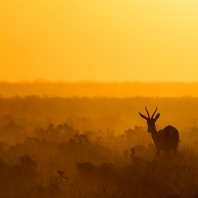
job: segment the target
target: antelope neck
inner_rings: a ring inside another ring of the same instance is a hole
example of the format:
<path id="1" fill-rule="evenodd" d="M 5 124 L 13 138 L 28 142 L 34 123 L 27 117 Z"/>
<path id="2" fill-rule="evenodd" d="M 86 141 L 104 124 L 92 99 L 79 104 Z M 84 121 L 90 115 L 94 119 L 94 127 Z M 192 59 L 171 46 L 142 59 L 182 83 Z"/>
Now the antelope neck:
<path id="1" fill-rule="evenodd" d="M 152 125 L 151 134 L 154 141 L 155 142 L 157 138 L 157 131 L 155 125 L 155 123 L 153 127 Z"/>

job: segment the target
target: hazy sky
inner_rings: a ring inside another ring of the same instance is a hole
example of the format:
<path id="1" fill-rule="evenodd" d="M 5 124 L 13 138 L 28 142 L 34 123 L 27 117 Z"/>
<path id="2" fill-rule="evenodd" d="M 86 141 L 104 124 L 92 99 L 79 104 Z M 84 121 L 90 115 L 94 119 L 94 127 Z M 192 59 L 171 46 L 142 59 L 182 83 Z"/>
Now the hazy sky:
<path id="1" fill-rule="evenodd" d="M 198 0 L 192 0 L 88 0 L 0 0 L 0 80 L 9 81 L 33 80 L 40 79 L 55 81 L 74 81 L 89 80 L 105 82 L 112 81 L 198 81 Z"/>

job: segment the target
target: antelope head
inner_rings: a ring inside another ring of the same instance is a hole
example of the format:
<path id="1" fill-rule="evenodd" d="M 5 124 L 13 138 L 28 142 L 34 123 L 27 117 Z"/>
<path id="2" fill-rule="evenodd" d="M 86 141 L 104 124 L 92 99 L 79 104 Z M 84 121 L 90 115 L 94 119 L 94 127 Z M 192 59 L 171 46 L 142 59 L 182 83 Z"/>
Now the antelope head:
<path id="1" fill-rule="evenodd" d="M 156 109 L 152 115 L 151 118 L 148 111 L 146 107 L 145 108 L 145 109 L 147 113 L 148 117 L 145 116 L 139 112 L 140 116 L 146 120 L 147 121 L 148 129 L 147 131 L 150 133 L 152 132 L 156 132 L 155 123 L 160 116 L 160 113 L 158 113 L 155 117 L 154 119 L 154 116 L 157 110 L 157 106 Z"/>

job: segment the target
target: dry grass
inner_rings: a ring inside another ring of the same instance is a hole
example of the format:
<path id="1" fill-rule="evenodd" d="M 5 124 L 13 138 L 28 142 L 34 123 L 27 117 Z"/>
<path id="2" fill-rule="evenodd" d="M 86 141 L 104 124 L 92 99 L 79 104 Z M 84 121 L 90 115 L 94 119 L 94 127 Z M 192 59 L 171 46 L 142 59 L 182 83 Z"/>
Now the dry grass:
<path id="1" fill-rule="evenodd" d="M 138 103 L 139 99 L 129 100 L 109 99 L 109 102 L 105 99 L 57 99 L 30 97 L 25 99 L 18 98 L 9 100 L 3 99 L 0 100 L 0 106 L 2 106 L 2 114 L 0 118 L 0 127 L 2 126 L 4 135 L 0 137 L 1 141 L 0 148 L 0 197 L 5 198 L 66 198 L 90 198 L 94 197 L 109 198 L 129 198 L 133 197 L 158 198 L 194 198 L 198 197 L 198 142 L 197 144 L 198 131 L 196 124 L 192 127 L 188 127 L 180 131 L 180 141 L 179 150 L 176 156 L 172 156 L 168 160 L 162 152 L 159 160 L 155 156 L 155 148 L 153 144 L 151 136 L 147 133 L 145 128 L 135 124 L 130 124 L 130 128 L 125 125 L 127 120 L 131 120 L 131 115 L 136 115 L 140 119 L 132 106 L 125 109 L 124 102 L 131 103 L 132 100 Z M 9 141 L 7 129 L 12 133 L 11 138 L 16 138 Z M 58 100 L 56 108 L 52 105 L 54 100 Z M 150 99 L 148 103 L 153 103 L 159 99 Z M 61 107 L 68 107 L 69 111 L 64 114 L 65 109 Z M 120 133 L 115 133 L 115 130 L 118 125 Z M 51 116 L 54 111 L 54 117 L 44 117 L 49 114 Z M 10 127 L 16 126 L 19 131 Z M 41 101 L 45 107 L 42 109 Z M 13 113 L 13 116 L 5 113 Z M 2 131 L 2 128 L 0 128 L 0 136 Z M 66 102 L 68 103 L 63 105 L 60 104 Z M 97 108 L 93 109 L 96 103 Z M 126 130 L 120 131 L 123 127 Z M 141 99 L 143 104 L 145 99 Z M 168 98 L 168 103 L 172 100 Z M 26 109 L 28 103 L 30 106 Z M 10 122 L 10 118 L 14 123 Z M 22 135 L 18 136 L 18 132 Z"/>

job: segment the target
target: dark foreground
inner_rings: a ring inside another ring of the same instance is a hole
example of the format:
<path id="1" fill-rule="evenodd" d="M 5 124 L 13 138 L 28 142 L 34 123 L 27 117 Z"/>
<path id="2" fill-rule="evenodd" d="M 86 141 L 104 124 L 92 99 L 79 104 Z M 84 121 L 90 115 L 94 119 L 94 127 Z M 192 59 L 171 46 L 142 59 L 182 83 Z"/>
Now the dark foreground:
<path id="1" fill-rule="evenodd" d="M 83 198 L 118 198 L 144 197 L 161 198 L 198 198 L 198 129 L 196 125 L 196 109 L 197 99 L 183 98 L 179 99 L 155 98 L 110 99 L 100 98 L 91 99 L 85 98 L 72 98 L 68 99 L 31 96 L 24 98 L 0 99 L 0 198 L 7 198 Z M 168 123 L 179 127 L 180 137 L 179 151 L 176 156 L 172 156 L 168 160 L 162 152 L 159 160 L 155 158 L 155 149 L 151 137 L 143 123 L 137 112 L 146 104 L 152 106 L 157 105 L 161 115 L 158 128 Z M 183 125 L 189 126 L 184 129 Z"/>

